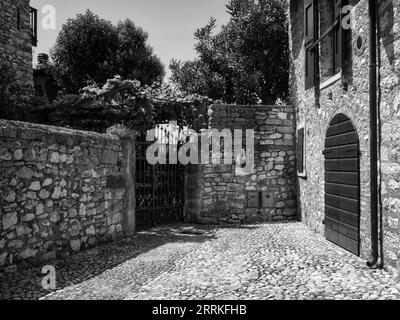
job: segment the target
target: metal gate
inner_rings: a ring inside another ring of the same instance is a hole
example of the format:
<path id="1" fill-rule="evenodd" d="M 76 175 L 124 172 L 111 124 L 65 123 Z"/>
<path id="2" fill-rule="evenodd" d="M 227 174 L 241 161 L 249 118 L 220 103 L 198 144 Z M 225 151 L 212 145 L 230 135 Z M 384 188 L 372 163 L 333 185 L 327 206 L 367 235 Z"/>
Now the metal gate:
<path id="1" fill-rule="evenodd" d="M 150 165 L 146 158 L 146 151 L 151 142 L 146 142 L 145 135 L 137 139 L 136 146 L 136 183 L 135 187 L 136 195 L 136 227 L 140 229 L 160 224 L 174 222 L 183 220 L 184 192 L 184 167 L 180 164 Z"/>
<path id="2" fill-rule="evenodd" d="M 350 119 L 346 116 L 342 114 L 338 114 L 331 122 L 327 132 L 324 152 L 325 160 L 325 235 L 328 240 L 357 255 L 360 254 L 359 244 L 360 232 L 360 189 L 359 140 L 358 135 Z"/>

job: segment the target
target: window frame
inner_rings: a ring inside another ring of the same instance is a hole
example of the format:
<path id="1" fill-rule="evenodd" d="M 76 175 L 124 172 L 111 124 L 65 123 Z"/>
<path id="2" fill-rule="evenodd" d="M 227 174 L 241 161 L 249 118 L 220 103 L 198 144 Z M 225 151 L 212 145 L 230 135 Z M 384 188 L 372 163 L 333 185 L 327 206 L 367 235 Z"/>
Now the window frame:
<path id="1" fill-rule="evenodd" d="M 342 8 L 346 5 L 347 1 L 345 0 L 334 0 L 334 10 L 333 14 L 334 18 L 332 23 L 322 35 L 319 35 L 320 23 L 320 0 L 305 0 L 304 13 L 304 19 L 305 29 L 304 33 L 305 41 L 305 89 L 307 90 L 312 88 L 319 84 L 320 89 L 324 88 L 340 79 L 341 79 L 344 62 L 344 51 L 345 45 L 344 43 L 345 37 L 341 23 L 343 17 Z M 329 35 L 332 35 L 332 66 L 333 74 L 329 79 L 322 84 L 319 83 L 320 77 L 320 54 L 319 50 L 321 42 Z M 312 41 L 310 35 L 307 35 L 308 25 L 307 26 L 308 19 L 307 10 L 311 4 L 313 7 L 313 19 L 314 23 L 313 30 L 314 33 Z M 308 56 L 309 52 L 313 53 L 314 67 L 310 70 Z M 313 73 L 312 80 L 308 74 L 312 69 Z"/>

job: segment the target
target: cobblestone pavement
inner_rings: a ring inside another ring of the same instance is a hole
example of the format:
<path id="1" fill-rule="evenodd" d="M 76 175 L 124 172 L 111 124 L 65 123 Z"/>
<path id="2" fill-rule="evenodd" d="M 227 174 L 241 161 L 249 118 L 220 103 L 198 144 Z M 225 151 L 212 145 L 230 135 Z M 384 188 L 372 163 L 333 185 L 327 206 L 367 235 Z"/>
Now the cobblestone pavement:
<path id="1" fill-rule="evenodd" d="M 400 299 L 400 284 L 393 282 L 394 276 L 388 270 L 370 270 L 364 261 L 326 241 L 323 237 L 312 232 L 302 223 L 280 223 L 220 228 L 179 225 L 167 226 L 140 233 L 134 238 L 116 243 L 106 245 L 75 255 L 67 262 L 53 261 L 57 271 L 57 291 L 50 293 L 40 289 L 41 277 L 41 268 L 33 268 L 21 271 L 13 275 L 7 274 L 0 275 L 0 299 L 174 299 Z"/>

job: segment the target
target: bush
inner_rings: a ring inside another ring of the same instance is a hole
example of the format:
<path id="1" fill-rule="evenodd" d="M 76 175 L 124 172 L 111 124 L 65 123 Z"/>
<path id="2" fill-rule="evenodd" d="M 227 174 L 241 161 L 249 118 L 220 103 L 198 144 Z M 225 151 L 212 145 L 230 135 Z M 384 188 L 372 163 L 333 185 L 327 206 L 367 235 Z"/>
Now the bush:
<path id="1" fill-rule="evenodd" d="M 93 84 L 82 89 L 80 94 L 68 94 L 61 97 L 51 106 L 42 107 L 35 110 L 36 117 L 40 123 L 71 127 L 77 129 L 101 132 L 116 124 L 122 124 L 140 131 L 148 130 L 158 124 L 176 120 L 181 125 L 201 124 L 205 122 L 204 115 L 207 110 L 204 106 L 208 106 L 213 102 L 206 97 L 195 95 L 188 95 L 165 84 L 155 83 L 150 86 L 142 86 L 137 80 L 123 80 L 118 76 L 108 80 L 104 86 Z"/>

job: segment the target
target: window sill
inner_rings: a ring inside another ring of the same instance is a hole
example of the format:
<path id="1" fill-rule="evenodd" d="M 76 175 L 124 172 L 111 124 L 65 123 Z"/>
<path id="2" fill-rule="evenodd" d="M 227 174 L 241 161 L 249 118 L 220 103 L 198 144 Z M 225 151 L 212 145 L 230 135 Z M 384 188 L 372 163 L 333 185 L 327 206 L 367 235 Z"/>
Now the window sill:
<path id="1" fill-rule="evenodd" d="M 342 72 L 339 72 L 324 82 L 320 84 L 320 90 L 322 90 L 332 85 L 338 81 L 342 78 Z"/>
<path id="2" fill-rule="evenodd" d="M 302 172 L 302 173 L 297 172 L 297 176 L 300 178 L 305 179 L 307 178 L 307 173 L 306 172 Z"/>

